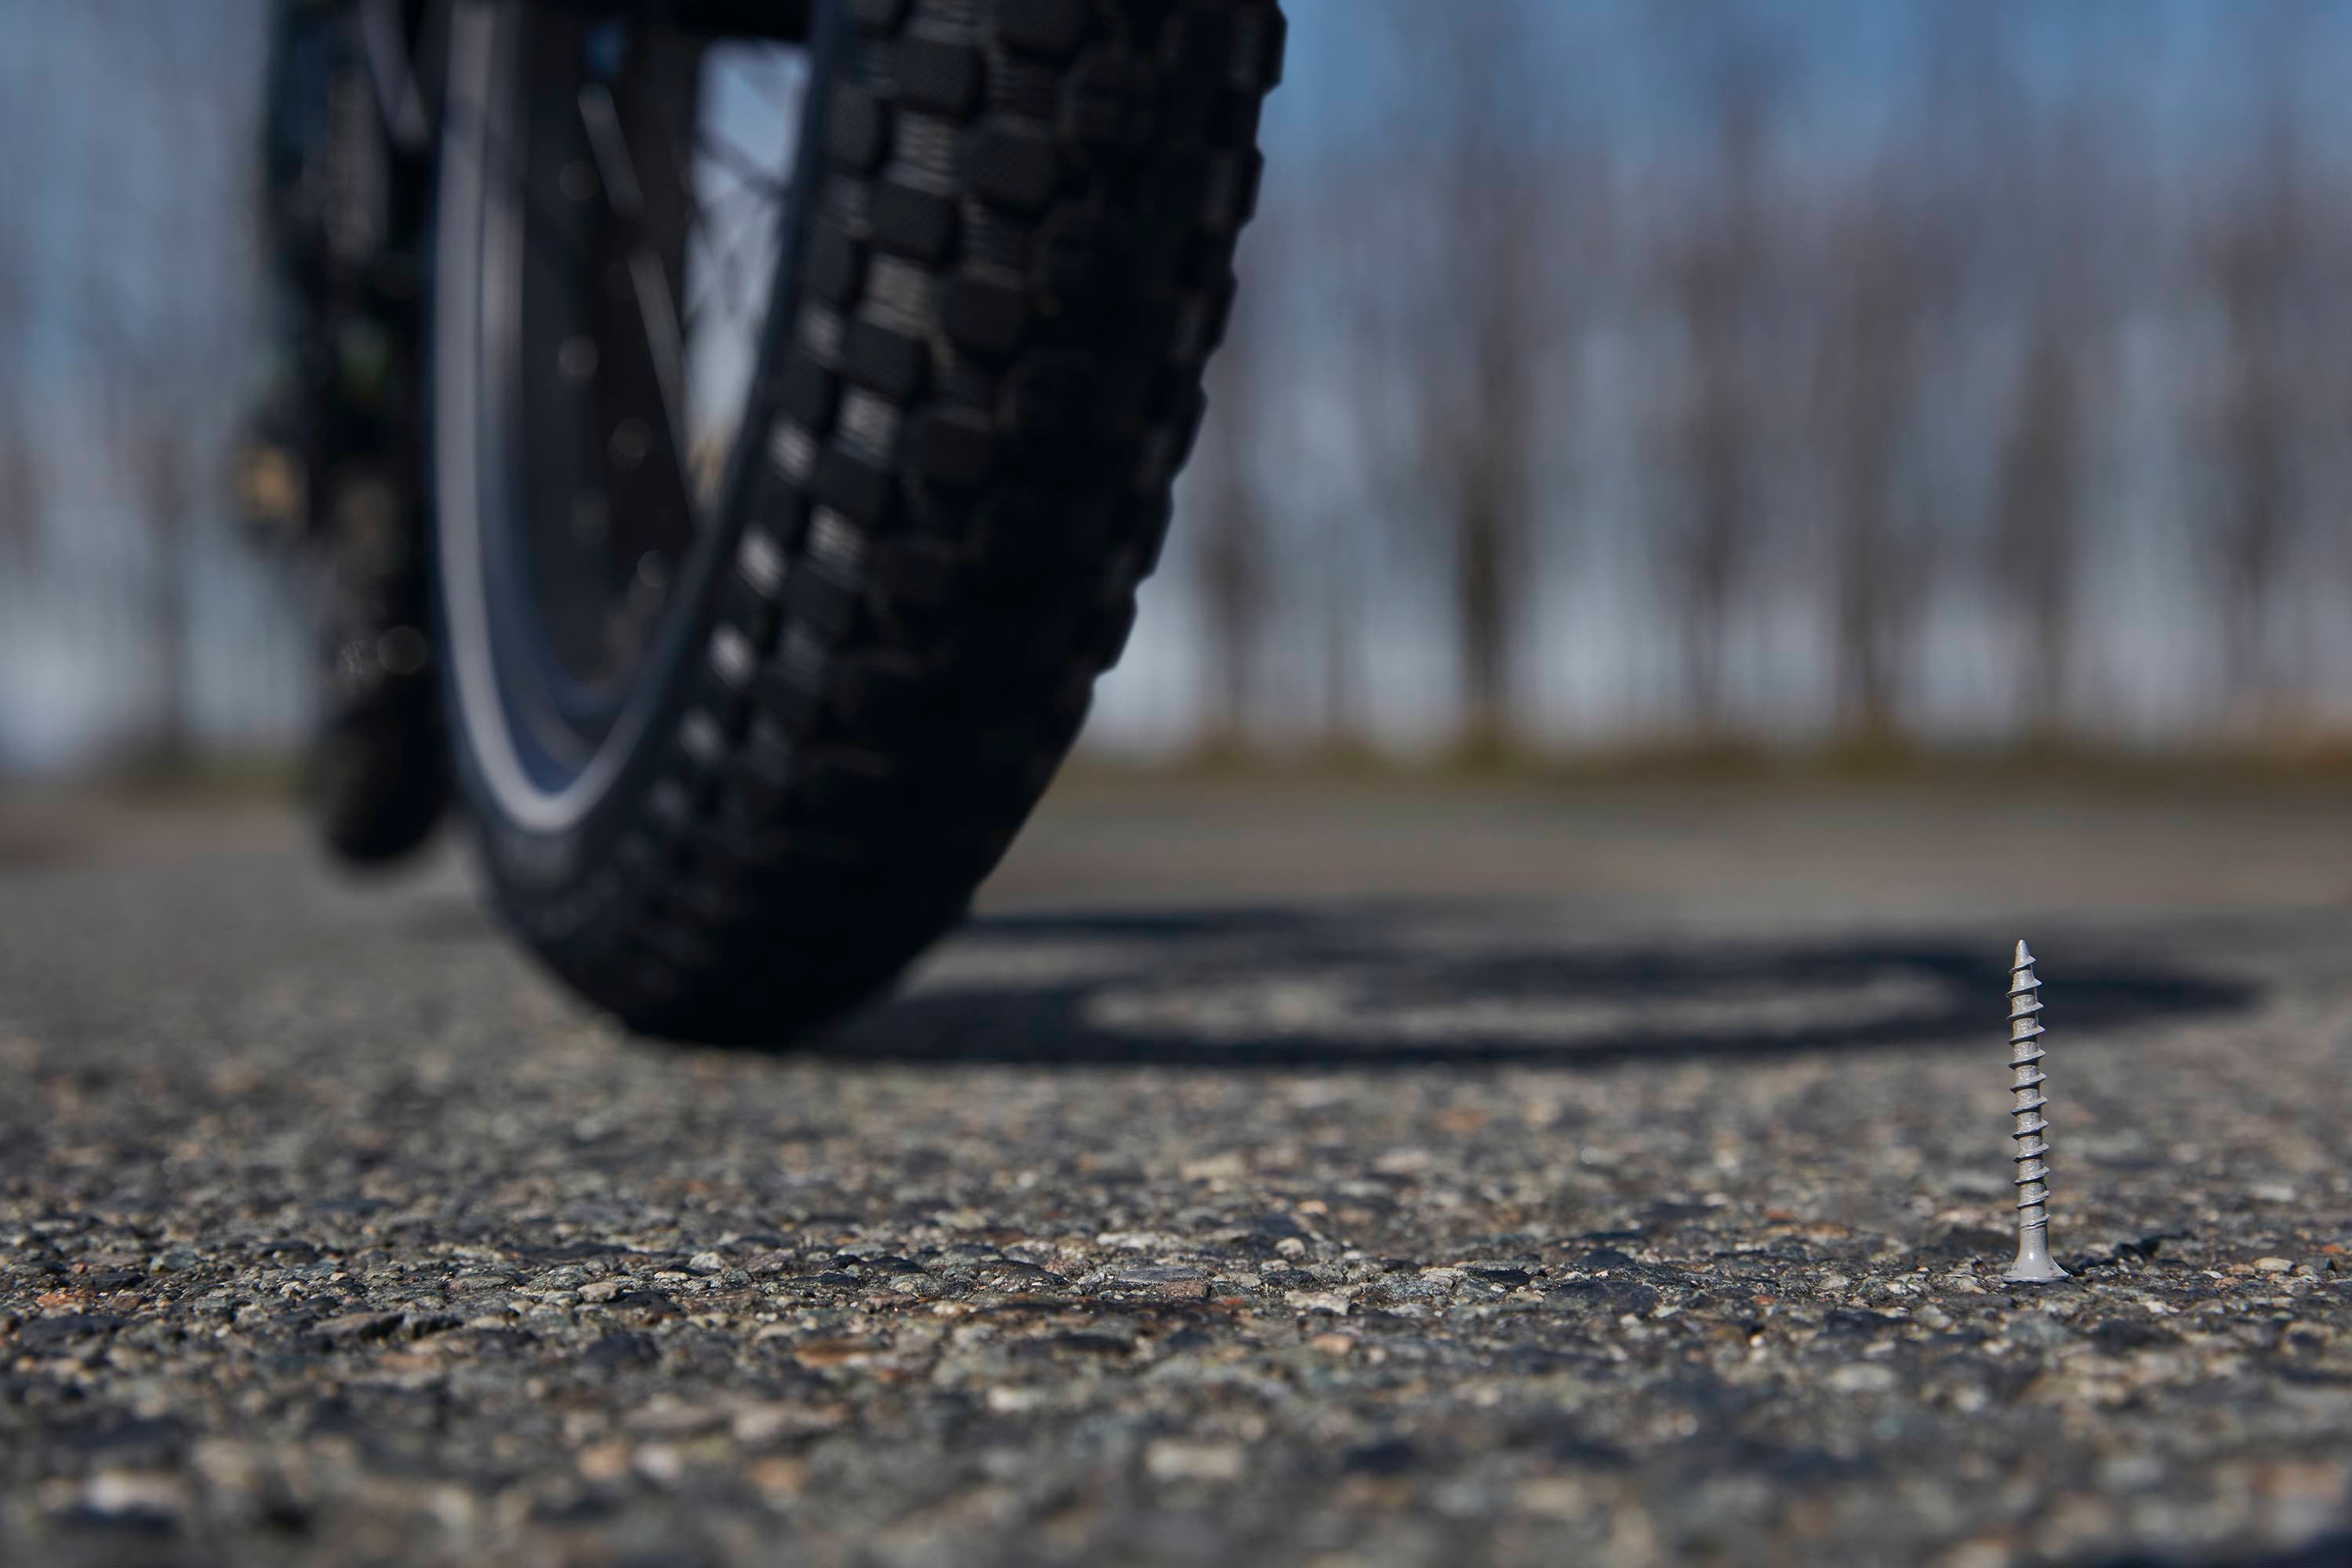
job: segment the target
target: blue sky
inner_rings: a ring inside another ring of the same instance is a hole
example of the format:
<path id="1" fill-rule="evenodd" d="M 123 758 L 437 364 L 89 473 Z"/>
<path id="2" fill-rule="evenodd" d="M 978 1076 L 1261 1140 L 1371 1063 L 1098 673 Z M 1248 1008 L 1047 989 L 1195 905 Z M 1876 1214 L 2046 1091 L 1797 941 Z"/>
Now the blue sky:
<path id="1" fill-rule="evenodd" d="M 2305 30 L 2294 91 L 2340 128 L 2347 111 L 2338 89 L 2352 55 L 2352 6 L 2301 0 L 1945 0 L 1970 16 L 1998 16 L 2030 89 L 2047 94 L 2097 80 L 2145 101 L 2152 132 L 2168 146 L 2226 139 L 2242 124 L 2253 84 L 2248 44 L 2280 26 Z M 1559 134 L 1601 127 L 1613 143 L 1634 151 L 1664 144 L 1689 129 L 1690 94 L 1671 41 L 1681 29 L 1660 17 L 1729 9 L 1714 0 L 1537 0 L 1529 8 L 1536 36 L 1559 86 Z M 1742 8 L 1785 53 L 1795 78 L 1794 151 L 1826 154 L 1874 128 L 1900 99 L 1918 90 L 1937 16 L 1936 5 L 1897 0 L 1756 0 Z M 1376 0 L 1286 0 L 1292 38 L 1284 86 L 1266 106 L 1268 148 L 1299 157 L 1352 145 L 1391 143 L 1413 132 L 1393 111 L 1399 61 Z"/>

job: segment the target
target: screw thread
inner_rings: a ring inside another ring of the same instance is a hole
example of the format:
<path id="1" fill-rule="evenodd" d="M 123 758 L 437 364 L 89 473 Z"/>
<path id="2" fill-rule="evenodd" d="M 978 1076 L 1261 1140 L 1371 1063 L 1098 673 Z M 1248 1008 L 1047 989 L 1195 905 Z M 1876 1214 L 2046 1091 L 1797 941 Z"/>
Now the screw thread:
<path id="1" fill-rule="evenodd" d="M 2040 1113 L 2049 1102 L 2041 1089 L 2047 1079 L 2040 1066 L 2046 1056 L 2039 1042 L 2044 1031 L 2037 1017 L 2042 1010 L 2033 957 L 2021 939 L 2016 944 L 2009 992 L 2012 1111 L 2019 1238 L 2018 1255 L 2004 1278 L 2019 1281 L 2042 1281 L 2068 1277 L 2049 1256 L 2047 1246 L 2048 1143 L 2042 1136 L 2049 1124 Z"/>

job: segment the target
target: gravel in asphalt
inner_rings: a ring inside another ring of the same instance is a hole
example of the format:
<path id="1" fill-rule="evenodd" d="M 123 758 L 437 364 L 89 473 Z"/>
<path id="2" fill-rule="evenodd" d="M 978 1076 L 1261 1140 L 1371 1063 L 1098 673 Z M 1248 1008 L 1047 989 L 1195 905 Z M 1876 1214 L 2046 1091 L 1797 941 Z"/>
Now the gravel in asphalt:
<path id="1" fill-rule="evenodd" d="M 0 868 L 0 1563 L 1196 1563 L 2337 1562 L 2352 1557 L 2352 927 L 2340 848 L 2298 852 L 2274 810 L 2203 808 L 2159 836 L 2141 813 L 2077 813 L 2003 879 L 1981 858 L 2001 824 L 1937 806 L 1728 812 L 1642 800 L 1549 817 L 1479 801 L 1389 809 L 1223 816 L 1140 796 L 1047 814 L 977 920 L 898 998 L 799 1053 L 716 1053 L 630 1040 L 560 994 L 495 931 L 456 861 L 383 889 L 346 888 L 269 835 L 103 862 Z M 2005 963 L 2025 934 L 2048 987 L 2053 1244 L 2071 1283 L 2009 1287 Z M 1353 862 L 1341 885 L 1268 886 L 1312 831 Z M 1710 879 L 1696 848 L 1759 833 L 1756 857 Z M 1450 868 L 1424 852 L 1433 822 L 1460 846 Z"/>

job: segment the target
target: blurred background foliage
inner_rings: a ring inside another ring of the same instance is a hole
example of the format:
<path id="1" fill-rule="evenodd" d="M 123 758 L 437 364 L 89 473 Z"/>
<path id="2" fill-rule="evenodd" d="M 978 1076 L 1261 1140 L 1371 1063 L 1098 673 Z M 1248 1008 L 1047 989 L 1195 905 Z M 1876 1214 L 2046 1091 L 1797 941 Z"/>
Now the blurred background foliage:
<path id="1" fill-rule="evenodd" d="M 1291 0 L 1290 70 L 1265 119 L 1266 178 L 1201 450 L 1181 484 L 1179 531 L 1087 743 L 1129 755 L 1473 757 L 2042 749 L 2055 752 L 2311 757 L 2341 750 L 2352 711 L 2352 6 L 2296 0 Z M 0 774 L 285 745 L 299 735 L 310 671 L 297 585 L 243 545 L 224 504 L 236 418 L 269 367 L 272 303 L 260 269 L 254 157 L 266 19 L 262 0 L 22 0 L 1 63 L 0 407 Z"/>

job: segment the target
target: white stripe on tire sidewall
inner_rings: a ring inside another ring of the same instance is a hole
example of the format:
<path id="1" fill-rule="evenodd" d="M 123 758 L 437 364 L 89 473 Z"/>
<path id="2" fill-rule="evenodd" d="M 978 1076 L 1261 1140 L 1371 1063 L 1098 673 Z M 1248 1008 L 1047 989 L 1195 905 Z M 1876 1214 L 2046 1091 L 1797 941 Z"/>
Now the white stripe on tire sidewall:
<path id="1" fill-rule="evenodd" d="M 497 808 L 512 826 L 547 835 L 576 828 L 608 792 L 647 725 L 658 681 L 638 679 L 616 721 L 583 769 L 552 791 L 533 780 L 517 751 L 499 683 L 482 566 L 484 481 L 483 426 L 481 362 L 495 331 L 500 343 L 511 342 L 519 321 L 521 271 L 510 254 L 523 244 L 520 202 L 492 214 L 485 174 L 494 116 L 501 116 L 509 95 L 496 91 L 503 52 L 513 48 L 520 7 L 489 0 L 461 0 L 452 17 L 436 213 L 432 365 L 438 575 L 460 744 L 465 745 Z"/>

